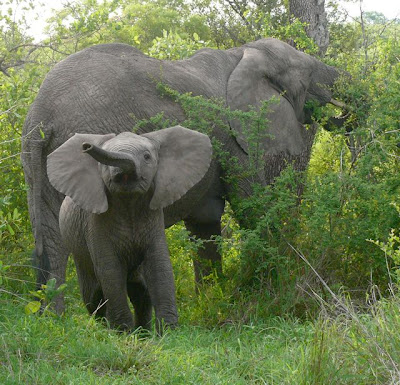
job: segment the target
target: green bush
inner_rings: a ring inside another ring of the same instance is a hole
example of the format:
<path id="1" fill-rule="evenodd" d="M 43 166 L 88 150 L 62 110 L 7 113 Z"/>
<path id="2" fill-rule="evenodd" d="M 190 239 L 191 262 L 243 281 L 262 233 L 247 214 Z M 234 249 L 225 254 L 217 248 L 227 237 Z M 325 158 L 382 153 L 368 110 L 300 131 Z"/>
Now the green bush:
<path id="1" fill-rule="evenodd" d="M 163 34 L 162 37 L 156 37 L 153 42 L 147 53 L 151 56 L 163 60 L 172 60 L 185 59 L 193 55 L 198 50 L 206 47 L 210 47 L 210 41 L 205 41 L 201 40 L 197 33 L 194 33 L 192 37 L 181 37 L 181 35 L 175 32 L 163 30 Z"/>

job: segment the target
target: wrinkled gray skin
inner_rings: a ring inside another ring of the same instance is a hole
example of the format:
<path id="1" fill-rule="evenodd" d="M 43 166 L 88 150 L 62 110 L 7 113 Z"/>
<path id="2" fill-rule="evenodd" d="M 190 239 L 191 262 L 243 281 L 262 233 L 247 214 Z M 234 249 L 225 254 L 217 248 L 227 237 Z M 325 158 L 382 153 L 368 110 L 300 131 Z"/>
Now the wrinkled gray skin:
<path id="1" fill-rule="evenodd" d="M 90 313 L 106 317 L 112 327 L 122 330 L 129 330 L 140 327 L 151 329 L 152 304 L 155 310 L 157 331 L 162 332 L 162 326 L 175 326 L 177 322 L 174 281 L 165 235 L 163 209 L 179 199 L 204 177 L 211 163 L 212 147 L 208 136 L 177 126 L 139 136 L 130 132 L 103 135 L 85 134 L 76 134 L 47 157 L 47 172 L 50 182 L 56 190 L 66 195 L 60 210 L 60 232 L 65 245 L 73 254 L 83 300 Z M 127 296 L 133 304 L 135 311 L 135 322 L 129 309 Z"/>
<path id="2" fill-rule="evenodd" d="M 54 67 L 47 76 L 28 114 L 23 131 L 22 159 L 26 180 L 30 187 L 28 201 L 41 269 L 50 273 L 39 274 L 38 284 L 54 276 L 59 284 L 64 282 L 68 250 L 62 245 L 58 225 L 58 212 L 64 197 L 50 185 L 46 172 L 46 156 L 67 140 L 74 133 L 94 133 L 101 134 L 131 131 L 136 119 L 145 119 L 162 112 L 171 121 L 182 122 L 185 118 L 181 107 L 169 98 L 160 96 L 155 84 L 160 81 L 181 92 L 190 92 L 194 95 L 221 98 L 233 109 L 248 110 L 249 105 L 256 106 L 275 95 L 279 102 L 273 105 L 268 129 L 272 136 L 263 140 L 264 156 L 264 171 L 255 182 L 269 184 L 290 161 L 296 169 L 304 170 L 308 162 L 315 131 L 303 127 L 308 120 L 305 102 L 312 100 L 321 105 L 328 103 L 332 96 L 329 88 L 339 74 L 336 70 L 278 40 L 263 39 L 243 46 L 227 50 L 202 49 L 188 59 L 174 62 L 154 59 L 127 45 L 113 44 L 94 46 L 70 56 Z M 225 197 L 230 198 L 230 189 L 220 177 L 224 173 L 214 161 L 207 174 L 212 180 L 210 184 L 201 182 L 189 191 L 190 199 L 167 207 L 164 211 L 166 227 L 183 218 L 188 229 L 196 236 L 206 239 L 221 232 L 220 220 L 224 207 Z M 248 163 L 247 143 L 237 122 L 230 122 L 233 136 L 216 126 L 212 135 L 224 143 L 224 148 L 244 166 Z M 220 256 L 213 242 L 208 242 L 200 252 L 200 261 L 210 261 L 220 267 Z M 255 180 L 241 179 L 238 189 L 243 196 L 251 195 L 251 184 Z M 210 271 L 206 264 L 195 262 L 196 280 Z M 55 306 L 59 312 L 64 308 L 61 296 Z"/>

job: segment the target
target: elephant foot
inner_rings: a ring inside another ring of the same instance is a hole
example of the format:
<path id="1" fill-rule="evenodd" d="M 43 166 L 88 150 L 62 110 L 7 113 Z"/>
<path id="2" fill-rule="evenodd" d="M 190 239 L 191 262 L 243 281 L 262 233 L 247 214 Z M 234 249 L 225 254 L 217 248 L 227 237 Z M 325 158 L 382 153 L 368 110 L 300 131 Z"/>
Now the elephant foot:
<path id="1" fill-rule="evenodd" d="M 107 302 L 106 318 L 109 323 L 110 328 L 123 332 L 129 332 L 134 330 L 134 321 L 133 316 L 129 308 L 127 302 L 123 309 L 115 308 L 116 307 L 111 308 Z"/>
<path id="2" fill-rule="evenodd" d="M 124 321 L 117 320 L 119 321 L 113 320 L 108 320 L 110 328 L 115 330 L 119 332 L 130 332 L 134 330 L 134 324 L 133 319 Z"/>
<path id="3" fill-rule="evenodd" d="M 157 335 L 161 336 L 168 330 L 172 330 L 178 327 L 178 323 L 177 321 L 171 322 L 167 322 L 163 319 L 156 319 L 156 325 L 155 323 L 156 331 Z"/>

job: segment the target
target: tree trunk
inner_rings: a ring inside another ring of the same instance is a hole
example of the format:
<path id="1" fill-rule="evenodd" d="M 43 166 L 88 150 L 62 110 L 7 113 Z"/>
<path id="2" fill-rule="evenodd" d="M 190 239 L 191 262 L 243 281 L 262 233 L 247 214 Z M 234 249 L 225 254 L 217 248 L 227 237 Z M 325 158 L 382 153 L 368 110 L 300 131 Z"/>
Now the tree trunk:
<path id="1" fill-rule="evenodd" d="M 325 10 L 325 0 L 289 0 L 289 11 L 291 15 L 299 19 L 300 21 L 308 24 L 306 31 L 308 36 L 313 39 L 319 48 L 320 57 L 324 55 L 329 44 L 329 35 L 327 23 L 327 16 Z"/>

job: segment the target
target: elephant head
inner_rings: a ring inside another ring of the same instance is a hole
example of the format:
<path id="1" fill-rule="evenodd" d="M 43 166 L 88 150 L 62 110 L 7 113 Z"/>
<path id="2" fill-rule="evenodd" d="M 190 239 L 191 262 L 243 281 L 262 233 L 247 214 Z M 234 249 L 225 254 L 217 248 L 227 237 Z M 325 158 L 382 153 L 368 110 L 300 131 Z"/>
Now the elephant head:
<path id="1" fill-rule="evenodd" d="M 299 155 L 310 146 L 310 136 L 302 125 L 310 122 L 305 113 L 305 104 L 309 101 L 314 101 L 320 105 L 324 105 L 332 100 L 332 93 L 330 89 L 339 75 L 338 70 L 319 61 L 311 56 L 299 51 L 287 44 L 275 39 L 269 38 L 250 43 L 243 46 L 240 60 L 232 72 L 227 83 L 227 103 L 231 109 L 247 111 L 252 107 L 259 107 L 263 101 L 275 98 L 275 102 L 270 105 L 270 111 L 268 115 L 269 125 L 264 137 L 260 138 L 266 153 L 273 156 L 284 154 L 295 156 Z M 237 135 L 237 141 L 245 152 L 249 151 L 248 135 L 243 130 L 239 121 L 231 121 L 231 126 Z"/>
<path id="2" fill-rule="evenodd" d="M 206 135 L 178 126 L 142 135 L 137 135 L 130 132 L 124 132 L 118 135 L 112 134 L 101 135 L 89 134 L 76 134 L 48 156 L 47 171 L 50 182 L 58 191 L 70 197 L 78 206 L 87 211 L 98 214 L 106 212 L 108 208 L 107 193 L 128 196 L 151 194 L 150 209 L 156 210 L 164 208 L 177 200 L 202 179 L 210 166 L 212 154 L 211 142 Z"/>

